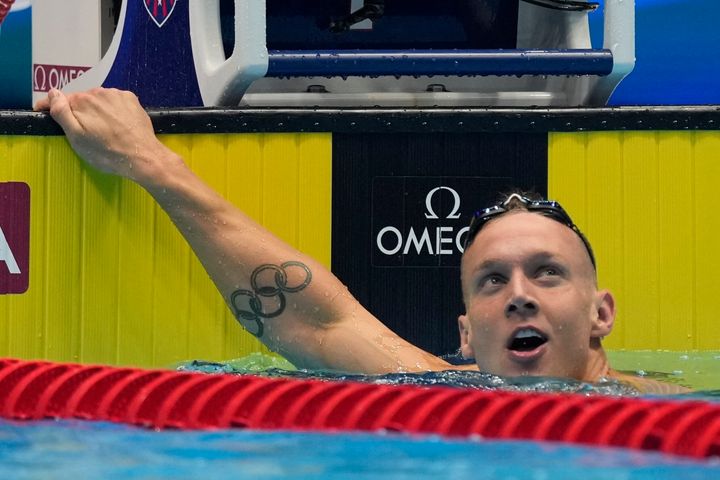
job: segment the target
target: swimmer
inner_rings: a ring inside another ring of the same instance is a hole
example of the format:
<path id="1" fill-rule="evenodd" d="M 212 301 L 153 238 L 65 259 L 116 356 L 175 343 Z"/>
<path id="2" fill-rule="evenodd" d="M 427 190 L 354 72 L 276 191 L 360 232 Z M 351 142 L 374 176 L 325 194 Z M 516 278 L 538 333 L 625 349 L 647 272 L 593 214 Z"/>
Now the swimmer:
<path id="1" fill-rule="evenodd" d="M 505 376 L 533 375 L 569 378 L 590 382 L 612 379 L 628 383 L 642 392 L 675 393 L 685 390 L 681 387 L 619 373 L 611 369 L 601 340 L 611 333 L 615 318 L 615 302 L 611 292 L 597 288 L 594 259 L 590 245 L 558 203 L 529 199 L 519 194 L 510 195 L 494 207 L 480 211 L 474 216 L 460 270 L 465 312 L 458 317 L 460 352 L 477 363 L 458 367 L 403 340 L 361 305 L 326 267 L 281 241 L 202 182 L 178 155 L 158 141 L 149 118 L 133 93 L 110 89 L 96 89 L 89 92 L 66 95 L 55 89 L 34 107 L 47 112 L 59 123 L 76 153 L 94 168 L 130 179 L 145 189 L 161 206 L 191 246 L 241 325 L 299 368 L 336 370 L 351 373 L 374 374 L 469 369 Z"/>

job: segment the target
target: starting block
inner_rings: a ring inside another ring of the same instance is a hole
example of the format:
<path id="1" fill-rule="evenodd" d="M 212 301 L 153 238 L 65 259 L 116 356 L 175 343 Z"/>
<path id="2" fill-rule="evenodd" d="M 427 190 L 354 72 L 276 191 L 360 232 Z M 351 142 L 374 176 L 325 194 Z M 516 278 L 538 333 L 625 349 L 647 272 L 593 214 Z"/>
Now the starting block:
<path id="1" fill-rule="evenodd" d="M 35 0 L 33 18 L 48 18 L 67 29 L 74 22 L 103 24 L 109 9 L 116 8 L 117 24 L 103 56 L 60 86 L 70 92 L 101 86 L 133 90 L 147 107 L 226 106 L 405 106 L 559 106 L 604 105 L 617 85 L 634 67 L 634 0 L 606 0 L 604 8 L 604 47 L 591 48 L 588 15 L 597 5 L 584 0 L 484 0 L 445 2 L 434 0 L 355 0 L 348 11 L 346 1 L 288 2 L 273 0 L 106 0 L 92 3 L 101 7 L 99 14 L 79 20 L 78 10 L 70 10 L 67 5 L 84 0 L 64 2 L 52 14 L 44 10 L 55 0 Z M 90 42 L 64 40 L 56 35 L 52 47 L 72 56 L 78 44 L 103 44 L 97 38 Z M 36 45 L 43 45 L 42 35 L 48 36 L 49 27 L 33 36 Z M 107 38 L 109 28 L 101 28 L 94 35 Z M 34 65 L 58 65 L 51 58 Z M 41 47 L 34 56 L 44 55 Z"/>

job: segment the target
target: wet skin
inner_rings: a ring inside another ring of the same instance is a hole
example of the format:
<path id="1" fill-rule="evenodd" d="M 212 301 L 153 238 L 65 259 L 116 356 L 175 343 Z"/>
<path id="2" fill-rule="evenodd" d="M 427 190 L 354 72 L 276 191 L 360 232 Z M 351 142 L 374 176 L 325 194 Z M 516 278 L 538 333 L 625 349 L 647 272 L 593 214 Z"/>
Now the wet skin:
<path id="1" fill-rule="evenodd" d="M 466 313 L 459 317 L 462 354 L 467 357 L 475 357 L 480 370 L 506 376 L 532 375 L 567 377 L 594 382 L 608 374 L 608 362 L 599 340 L 611 332 L 615 316 L 613 296 L 596 288 L 595 273 L 587 253 L 579 237 L 569 228 L 554 220 L 526 211 L 513 211 L 489 222 L 479 233 L 464 255 L 461 270 Z M 518 347 L 517 336 L 536 336 L 534 343 Z"/>

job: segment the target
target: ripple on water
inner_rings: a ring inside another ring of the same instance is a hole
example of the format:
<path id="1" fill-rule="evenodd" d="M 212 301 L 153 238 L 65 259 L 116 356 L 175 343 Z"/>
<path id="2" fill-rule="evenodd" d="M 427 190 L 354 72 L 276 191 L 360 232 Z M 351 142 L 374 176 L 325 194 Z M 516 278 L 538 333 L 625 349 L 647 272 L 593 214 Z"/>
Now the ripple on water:
<path id="1" fill-rule="evenodd" d="M 178 366 L 178 370 L 205 373 L 252 374 L 275 378 L 289 378 L 331 381 L 345 381 L 362 382 L 386 385 L 403 385 L 440 386 L 462 388 L 472 388 L 480 390 L 498 390 L 547 393 L 569 393 L 635 396 L 639 393 L 629 386 L 614 380 L 607 380 L 595 383 L 582 382 L 578 380 L 549 377 L 506 377 L 475 371 L 456 370 L 416 373 L 393 373 L 378 375 L 349 374 L 338 372 L 297 370 L 282 360 L 267 360 L 276 358 L 260 354 L 253 354 L 252 356 L 227 362 L 209 362 L 197 360 L 184 363 Z"/>

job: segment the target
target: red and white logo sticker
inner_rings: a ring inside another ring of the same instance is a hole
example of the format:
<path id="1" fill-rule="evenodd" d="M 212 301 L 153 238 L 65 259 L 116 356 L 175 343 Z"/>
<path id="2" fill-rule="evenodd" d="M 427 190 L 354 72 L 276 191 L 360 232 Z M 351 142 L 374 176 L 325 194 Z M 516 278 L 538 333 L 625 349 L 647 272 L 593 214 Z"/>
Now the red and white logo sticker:
<path id="1" fill-rule="evenodd" d="M 92 67 L 57 65 L 33 64 L 33 92 L 49 92 L 51 88 L 62 89 L 72 81 L 79 77 Z"/>
<path id="2" fill-rule="evenodd" d="M 30 188 L 26 183 L 18 182 L 0 183 L 0 294 L 18 294 L 26 292 L 29 286 L 30 197 Z"/>

